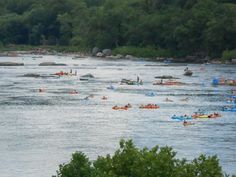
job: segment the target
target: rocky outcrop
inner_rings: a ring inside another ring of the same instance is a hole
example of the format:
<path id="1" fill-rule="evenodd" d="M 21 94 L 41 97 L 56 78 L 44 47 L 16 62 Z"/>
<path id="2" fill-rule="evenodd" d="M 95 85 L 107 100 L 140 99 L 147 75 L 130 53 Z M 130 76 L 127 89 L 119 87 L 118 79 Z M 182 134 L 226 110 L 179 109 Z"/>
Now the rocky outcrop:
<path id="1" fill-rule="evenodd" d="M 93 78 L 95 77 L 90 73 L 83 75 L 80 77 Z"/>
<path id="2" fill-rule="evenodd" d="M 110 56 L 112 53 L 111 49 L 106 49 L 102 50 L 102 52 L 104 55 L 105 56 Z"/>
<path id="3" fill-rule="evenodd" d="M 24 66 L 24 63 L 12 62 L 0 62 L 0 66 Z"/>
<path id="4" fill-rule="evenodd" d="M 128 59 L 133 60 L 137 58 L 131 55 L 127 55 L 126 54 L 125 59 Z"/>
<path id="5" fill-rule="evenodd" d="M 124 58 L 124 56 L 119 54 L 115 55 L 114 57 L 114 55 L 106 56 L 107 59 L 111 59 L 115 60 Z"/>
<path id="6" fill-rule="evenodd" d="M 99 51 L 100 53 L 100 49 L 98 47 L 94 47 L 92 50 L 92 56 L 96 56 Z"/>
<path id="7" fill-rule="evenodd" d="M 125 57 L 124 56 L 120 54 L 118 54 L 114 57 L 117 59 L 121 59 Z"/>
<path id="8" fill-rule="evenodd" d="M 104 54 L 101 52 L 99 52 L 95 55 L 98 57 L 104 57 Z"/>
<path id="9" fill-rule="evenodd" d="M 48 62 L 43 62 L 38 65 L 40 66 L 65 66 L 67 65 L 62 63 Z"/>

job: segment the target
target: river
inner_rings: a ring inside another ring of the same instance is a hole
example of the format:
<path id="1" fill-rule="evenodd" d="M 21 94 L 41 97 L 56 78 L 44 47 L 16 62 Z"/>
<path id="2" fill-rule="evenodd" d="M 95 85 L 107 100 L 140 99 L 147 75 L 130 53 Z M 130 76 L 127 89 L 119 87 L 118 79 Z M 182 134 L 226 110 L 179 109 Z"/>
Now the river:
<path id="1" fill-rule="evenodd" d="M 0 168 L 1 176 L 8 177 L 18 176 L 23 177 L 48 177 L 56 173 L 59 164 L 69 161 L 73 152 L 82 151 L 91 159 L 96 159 L 98 155 L 112 154 L 118 147 L 120 138 L 132 139 L 139 148 L 146 146 L 150 148 L 155 145 L 164 146 L 172 146 L 177 153 L 177 157 L 184 157 L 190 160 L 202 153 L 209 155 L 217 155 L 225 173 L 236 174 L 236 119 L 235 112 L 221 112 L 221 107 L 226 104 L 227 97 L 231 94 L 231 90 L 236 88 L 231 86 L 212 87 L 211 82 L 214 77 L 222 77 L 232 79 L 236 79 L 236 67 L 231 65 L 208 65 L 188 64 L 188 68 L 194 72 L 192 77 L 183 76 L 183 71 L 187 64 L 170 65 L 142 60 L 138 61 L 127 61 L 123 60 L 111 61 L 104 59 L 85 58 L 73 59 L 69 56 L 44 56 L 40 58 L 29 56 L 22 56 L 18 57 L 1 57 L 0 61 L 24 62 L 25 66 L 0 66 L 0 73 Z M 185 127 L 179 122 L 171 119 L 171 115 L 190 115 L 199 109 L 209 112 L 220 112 L 223 117 L 216 119 L 200 119 L 194 120 L 194 125 Z M 187 85 L 175 86 L 160 86 L 151 84 L 156 80 L 153 76 L 170 75 L 181 78 L 179 80 Z M 28 73 L 35 73 L 47 76 L 60 71 L 71 71 L 77 71 L 78 76 L 52 77 L 22 77 Z M 144 85 L 119 85 L 122 78 L 135 79 L 138 74 L 143 81 Z M 139 105 L 149 103 L 159 104 L 160 109 L 152 110 L 146 110 L 138 109 Z M 126 111 L 111 110 L 114 105 L 124 105 L 128 103 L 132 104 L 132 108 Z M 50 61 L 67 64 L 67 66 L 38 66 L 38 64 L 45 61 Z M 88 73 L 94 74 L 95 78 L 89 81 L 80 81 L 79 76 Z M 155 93 L 154 97 L 145 96 L 145 93 Z M 95 96 L 87 100 L 82 99 L 91 94 Z M 73 90 L 77 90 L 80 94 L 68 94 Z M 115 86 L 114 91 L 106 88 L 111 85 Z M 173 100 L 173 102 L 164 102 L 166 97 Z M 102 100 L 101 96 L 107 96 L 109 100 Z M 180 100 L 186 97 L 190 99 L 185 102 Z M 46 92 L 38 92 L 39 88 L 43 88 Z"/>

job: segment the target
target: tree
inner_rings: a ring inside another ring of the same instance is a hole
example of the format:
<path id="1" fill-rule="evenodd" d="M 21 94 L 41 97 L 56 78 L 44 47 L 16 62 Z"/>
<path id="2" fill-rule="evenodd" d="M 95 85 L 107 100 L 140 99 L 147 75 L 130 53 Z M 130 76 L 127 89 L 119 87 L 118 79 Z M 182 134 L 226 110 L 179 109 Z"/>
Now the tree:
<path id="1" fill-rule="evenodd" d="M 188 162 L 184 159 L 176 159 L 176 153 L 169 147 L 160 147 L 156 146 L 151 149 L 144 148 L 140 150 L 133 144 L 132 140 L 124 141 L 126 140 L 120 140 L 120 148 L 115 152 L 113 156 L 109 155 L 109 154 L 105 157 L 99 157 L 92 163 L 87 159 L 83 153 L 79 152 L 74 153 L 70 162 L 59 166 L 59 171 L 57 171 L 57 177 L 125 177 L 159 177 L 157 176 L 166 177 L 221 177 L 228 176 L 223 174 L 222 170 L 219 164 L 219 161 L 216 156 L 212 156 L 206 157 L 205 155 L 201 155 L 197 158 L 190 162 Z"/>

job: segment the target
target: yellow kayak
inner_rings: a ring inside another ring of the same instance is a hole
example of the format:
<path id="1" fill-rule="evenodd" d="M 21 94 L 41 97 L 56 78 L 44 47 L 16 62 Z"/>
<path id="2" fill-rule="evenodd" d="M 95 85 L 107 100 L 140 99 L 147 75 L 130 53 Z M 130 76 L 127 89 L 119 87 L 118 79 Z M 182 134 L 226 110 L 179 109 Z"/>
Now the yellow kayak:
<path id="1" fill-rule="evenodd" d="M 208 115 L 200 115 L 196 118 L 208 118 Z"/>

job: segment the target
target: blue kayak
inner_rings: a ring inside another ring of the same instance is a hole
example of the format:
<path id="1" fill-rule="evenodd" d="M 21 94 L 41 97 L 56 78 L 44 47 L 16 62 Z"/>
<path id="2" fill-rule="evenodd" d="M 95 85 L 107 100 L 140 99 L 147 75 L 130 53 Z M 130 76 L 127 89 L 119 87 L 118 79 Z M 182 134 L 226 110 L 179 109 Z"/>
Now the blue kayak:
<path id="1" fill-rule="evenodd" d="M 193 117 L 185 116 L 177 116 L 175 115 L 170 118 L 172 119 L 182 121 L 187 120 L 191 120 L 192 118 Z"/>
<path id="2" fill-rule="evenodd" d="M 153 97 L 157 95 L 153 92 L 148 92 L 150 93 L 146 93 L 145 96 Z"/>
<path id="3" fill-rule="evenodd" d="M 222 111 L 235 112 L 236 112 L 236 107 L 222 107 Z"/>
<path id="4" fill-rule="evenodd" d="M 114 86 L 110 85 L 111 86 L 107 87 L 107 89 L 114 90 L 116 88 Z"/>

